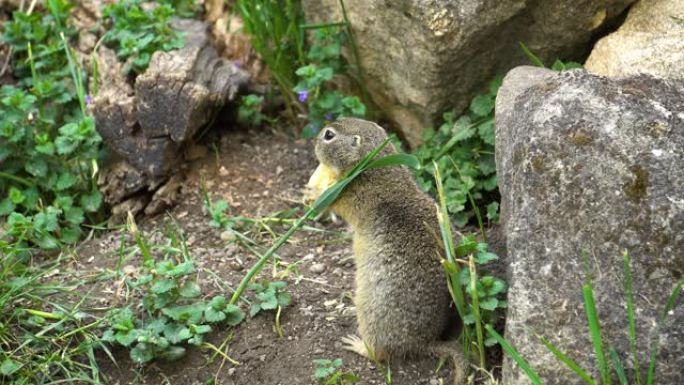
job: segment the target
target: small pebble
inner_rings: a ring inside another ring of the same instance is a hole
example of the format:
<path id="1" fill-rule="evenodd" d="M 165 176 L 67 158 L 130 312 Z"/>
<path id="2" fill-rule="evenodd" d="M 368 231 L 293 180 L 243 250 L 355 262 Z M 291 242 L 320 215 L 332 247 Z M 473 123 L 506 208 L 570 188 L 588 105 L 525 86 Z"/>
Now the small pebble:
<path id="1" fill-rule="evenodd" d="M 243 270 L 243 265 L 236 261 L 231 261 L 228 264 L 228 266 L 231 270 L 235 271 L 239 271 Z"/>
<path id="2" fill-rule="evenodd" d="M 220 235 L 220 239 L 227 242 L 236 240 L 236 236 L 234 232 L 231 230 L 225 230 L 227 231 L 223 231 Z"/>
<path id="3" fill-rule="evenodd" d="M 310 272 L 317 274 L 320 274 L 324 272 L 326 268 L 326 265 L 322 263 L 316 263 L 309 267 Z"/>
<path id="4" fill-rule="evenodd" d="M 338 267 L 334 269 L 332 273 L 337 276 L 342 276 L 343 274 L 343 270 L 340 268 Z"/>

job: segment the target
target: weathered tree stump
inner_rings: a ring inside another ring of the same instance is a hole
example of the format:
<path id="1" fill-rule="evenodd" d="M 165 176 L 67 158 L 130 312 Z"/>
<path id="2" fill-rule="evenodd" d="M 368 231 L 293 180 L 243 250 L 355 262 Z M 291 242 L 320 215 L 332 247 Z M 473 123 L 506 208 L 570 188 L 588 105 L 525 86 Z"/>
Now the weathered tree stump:
<path id="1" fill-rule="evenodd" d="M 111 174 L 99 179 L 106 202 L 114 206 L 124 203 L 134 194 L 155 191 L 174 174 L 183 158 L 179 155 L 184 147 L 191 143 L 198 129 L 207 124 L 224 105 L 234 100 L 240 90 L 246 86 L 249 76 L 231 62 L 220 57 L 211 45 L 209 27 L 206 23 L 196 20 L 178 19 L 173 21 L 172 27 L 185 33 L 185 46 L 181 49 L 168 52 L 156 52 L 152 57 L 148 69 L 137 77 L 132 86 L 122 72 L 122 67 L 113 51 L 106 48 L 100 49 L 97 60 L 101 71 L 100 78 L 101 90 L 94 99 L 91 108 L 96 120 L 96 126 L 105 143 L 122 160 L 105 169 Z M 165 196 L 156 193 L 147 209 L 141 204 L 125 205 L 148 214 L 153 214 L 172 204 L 173 192 Z M 175 191 L 174 187 L 158 191 Z M 154 203 L 158 197 L 164 204 Z M 173 178 L 174 185 L 178 185 L 178 178 Z"/>

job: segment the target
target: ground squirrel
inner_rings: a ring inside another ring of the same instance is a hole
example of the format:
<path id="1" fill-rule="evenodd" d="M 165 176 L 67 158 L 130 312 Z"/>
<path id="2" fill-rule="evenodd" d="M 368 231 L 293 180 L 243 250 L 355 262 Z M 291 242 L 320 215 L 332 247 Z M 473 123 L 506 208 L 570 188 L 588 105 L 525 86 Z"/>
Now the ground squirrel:
<path id="1" fill-rule="evenodd" d="M 380 360 L 416 353 L 428 353 L 439 356 L 452 356 L 455 365 L 454 382 L 459 385 L 463 382 L 464 362 L 459 341 L 439 341 L 450 320 L 450 296 L 439 257 L 443 252 L 438 238 L 439 230 L 435 201 L 420 189 L 409 170 L 401 165 L 367 170 L 350 183 L 330 209 L 351 225 L 353 232 L 353 245 L 356 267 L 356 284 L 355 301 L 360 337 L 352 336 L 345 338 L 346 348 L 362 355 Z M 309 198 L 315 197 L 346 174 L 367 154 L 388 138 L 386 132 L 377 124 L 364 120 L 347 118 L 330 124 L 322 129 L 315 142 L 315 154 L 320 163 L 307 185 Z M 381 152 L 381 156 L 397 152 L 391 144 Z"/>

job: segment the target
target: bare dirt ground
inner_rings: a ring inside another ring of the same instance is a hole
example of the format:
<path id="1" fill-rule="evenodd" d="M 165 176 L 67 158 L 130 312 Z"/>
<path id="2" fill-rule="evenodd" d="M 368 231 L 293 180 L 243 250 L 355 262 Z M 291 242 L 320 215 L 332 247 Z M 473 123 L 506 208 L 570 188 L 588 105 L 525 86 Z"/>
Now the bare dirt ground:
<path id="1" fill-rule="evenodd" d="M 127 350 L 113 348 L 116 365 L 103 353 L 98 359 L 104 376 L 110 384 L 169 384 L 280 385 L 313 384 L 314 358 L 343 359 L 343 370 L 355 372 L 361 379 L 359 384 L 385 384 L 384 372 L 370 361 L 342 349 L 340 337 L 356 333 L 355 311 L 352 301 L 354 269 L 350 237 L 344 224 L 324 220 L 323 224 L 311 224 L 326 232 L 300 232 L 278 253 L 283 263 L 276 271 L 283 273 L 285 265 L 296 266 L 283 280 L 288 282 L 287 290 L 292 296 L 292 304 L 283 310 L 281 319 L 284 335 L 281 339 L 275 331 L 274 312 L 263 312 L 235 327 L 216 327 L 208 340 L 217 347 L 228 339 L 226 353 L 240 364 L 234 366 L 211 352 L 189 347 L 187 356 L 175 362 L 157 361 L 141 369 L 129 360 Z M 207 297 L 219 294 L 229 295 L 257 258 L 234 242 L 222 239 L 220 230 L 209 226 L 209 216 L 203 206 L 200 191 L 203 183 L 213 200 L 222 198 L 230 203 L 230 214 L 258 218 L 279 210 L 297 207 L 302 189 L 316 165 L 310 143 L 281 135 L 258 132 L 224 132 L 220 138 L 208 144 L 206 154 L 189 166 L 180 203 L 165 215 L 140 221 L 139 225 L 154 239 L 161 240 L 161 231 L 175 222 L 185 235 L 191 254 L 199 268 L 199 281 Z M 112 232 L 82 246 L 65 274 L 89 277 L 106 270 L 115 271 L 118 261 L 122 232 Z M 451 384 L 451 369 L 448 363 L 438 370 L 438 358 L 424 357 L 391 362 L 392 383 L 396 385 Z M 121 302 L 121 282 L 104 280 L 95 283 L 92 294 L 97 301 L 93 308 L 108 308 Z M 134 271 L 140 264 L 139 257 L 135 256 L 123 262 L 122 271 Z M 262 234 L 258 240 L 263 250 L 273 242 L 272 236 Z M 260 276 L 273 280 L 274 269 L 268 265 Z M 247 312 L 248 306 L 242 302 L 241 307 Z M 287 227 L 276 227 L 280 233 Z"/>

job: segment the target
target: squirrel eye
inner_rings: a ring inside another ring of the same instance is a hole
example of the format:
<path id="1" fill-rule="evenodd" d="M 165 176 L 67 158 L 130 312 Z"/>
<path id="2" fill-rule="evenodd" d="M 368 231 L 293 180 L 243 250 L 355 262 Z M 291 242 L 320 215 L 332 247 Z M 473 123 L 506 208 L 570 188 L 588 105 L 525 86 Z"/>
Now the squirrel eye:
<path id="1" fill-rule="evenodd" d="M 335 136 L 335 134 L 333 130 L 327 129 L 324 133 L 324 137 L 323 135 L 324 140 L 328 141 L 332 140 Z"/>

